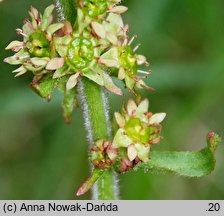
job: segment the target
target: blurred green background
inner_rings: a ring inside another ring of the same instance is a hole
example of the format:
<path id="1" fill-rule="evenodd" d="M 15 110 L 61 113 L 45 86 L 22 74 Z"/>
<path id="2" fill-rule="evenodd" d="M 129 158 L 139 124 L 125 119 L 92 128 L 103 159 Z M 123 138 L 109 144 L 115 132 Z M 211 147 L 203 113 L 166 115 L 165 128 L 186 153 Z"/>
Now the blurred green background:
<path id="1" fill-rule="evenodd" d="M 171 0 L 128 0 L 123 3 L 129 7 L 129 12 L 123 17 L 130 25 L 130 34 L 138 34 L 138 40 L 142 45 L 139 51 L 147 56 L 151 63 L 153 73 L 148 80 L 149 85 L 157 88 L 155 92 L 143 93 L 149 98 L 152 112 L 165 112 L 169 115 L 163 125 L 163 140 L 160 145 L 153 147 L 158 150 L 197 150 L 204 147 L 206 134 L 211 129 L 223 135 L 224 127 L 224 117 L 223 113 L 224 99 L 224 26 L 224 0 L 185 0 L 181 1 Z M 15 29 L 22 26 L 24 18 L 29 17 L 27 12 L 31 4 L 42 10 L 53 1 L 48 0 L 4 0 L 0 5 L 0 25 L 1 29 L 0 38 L 0 120 L 0 199 L 75 199 L 74 192 L 83 181 L 88 177 L 89 173 L 85 135 L 81 113 L 78 108 L 74 113 L 72 125 L 66 125 L 61 117 L 60 96 L 56 93 L 49 104 L 41 99 L 27 87 L 31 77 L 25 76 L 15 79 L 11 72 L 15 67 L 3 63 L 2 59 L 12 53 L 4 51 L 4 47 L 12 40 L 20 38 L 15 34 Z M 121 199 L 224 199 L 224 180 L 223 145 L 221 145 L 217 154 L 217 168 L 210 176 L 197 179 L 191 179 L 170 175 L 160 175 L 156 176 L 149 173 L 138 172 L 125 174 L 120 177 Z M 110 96 L 112 106 L 111 111 L 119 111 L 119 107 L 127 99 L 114 96 Z M 91 194 L 88 194 L 80 199 L 89 199 Z"/>

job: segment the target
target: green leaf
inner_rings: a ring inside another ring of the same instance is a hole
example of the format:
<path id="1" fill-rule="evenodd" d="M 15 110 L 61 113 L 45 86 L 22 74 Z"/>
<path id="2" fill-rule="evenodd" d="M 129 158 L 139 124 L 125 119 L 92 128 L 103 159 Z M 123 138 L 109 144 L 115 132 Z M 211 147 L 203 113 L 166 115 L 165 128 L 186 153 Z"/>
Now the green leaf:
<path id="1" fill-rule="evenodd" d="M 63 115 L 66 122 L 69 123 L 71 122 L 71 118 L 74 108 L 78 106 L 77 98 L 76 95 L 76 91 L 74 87 L 73 89 L 69 90 L 65 90 L 64 93 L 64 97 L 62 105 L 63 111 Z"/>
<path id="2" fill-rule="evenodd" d="M 47 74 L 49 75 L 42 76 L 44 77 L 37 81 L 35 79 L 31 84 L 32 89 L 39 95 L 44 98 L 45 98 L 49 100 L 51 99 L 51 95 L 56 85 L 57 81 L 57 79 L 53 79 L 52 76 L 52 74 Z"/>
<path id="3" fill-rule="evenodd" d="M 215 166 L 214 146 L 218 147 L 217 146 L 221 141 L 220 137 L 213 132 L 208 133 L 208 147 L 201 150 L 197 152 L 178 152 L 164 151 L 166 152 L 152 151 L 150 154 L 150 159 L 147 163 L 143 163 L 138 167 L 150 171 L 148 172 L 163 173 L 172 173 L 188 177 L 198 177 L 205 176 L 209 174 L 214 170 Z"/>

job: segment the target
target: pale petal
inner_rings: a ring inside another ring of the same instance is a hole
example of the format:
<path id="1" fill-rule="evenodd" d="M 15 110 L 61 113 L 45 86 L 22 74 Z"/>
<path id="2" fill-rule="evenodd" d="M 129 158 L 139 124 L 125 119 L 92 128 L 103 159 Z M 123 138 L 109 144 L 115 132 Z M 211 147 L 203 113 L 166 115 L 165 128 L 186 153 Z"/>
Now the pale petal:
<path id="1" fill-rule="evenodd" d="M 123 67 L 120 67 L 118 75 L 118 79 L 121 80 L 123 80 L 124 79 L 126 74 L 125 75 L 125 71 Z"/>
<path id="2" fill-rule="evenodd" d="M 98 85 L 103 86 L 104 84 L 103 76 L 102 75 L 102 71 L 94 68 L 91 68 L 91 69 L 84 72 L 83 75 L 84 76 L 98 84 Z"/>
<path id="3" fill-rule="evenodd" d="M 50 25 L 52 20 L 51 20 L 53 9 L 54 11 L 55 6 L 53 4 L 49 6 L 45 9 L 43 16 L 41 24 L 40 22 L 40 27 L 42 31 L 45 31 L 49 25 Z"/>
<path id="4" fill-rule="evenodd" d="M 21 50 L 17 53 L 15 55 L 8 57 L 4 59 L 4 62 L 14 65 L 21 64 L 23 64 L 25 60 L 26 60 L 30 57 L 29 54 L 30 53 L 25 52 L 23 49 Z"/>
<path id="5" fill-rule="evenodd" d="M 124 35 L 123 34 L 123 30 L 124 24 L 121 16 L 117 14 L 111 13 L 109 13 L 109 14 L 106 21 L 102 24 L 105 26 L 106 32 L 110 32 L 116 34 L 118 36 Z"/>
<path id="6" fill-rule="evenodd" d="M 40 72 L 42 69 L 43 71 L 44 66 L 40 66 L 38 67 L 34 66 L 31 62 L 26 62 L 23 64 L 25 68 L 29 71 L 35 72 L 33 73 Z"/>
<path id="7" fill-rule="evenodd" d="M 36 66 L 44 66 L 48 63 L 50 59 L 48 58 L 43 58 L 33 57 L 35 58 L 31 58 L 31 62 Z"/>
<path id="8" fill-rule="evenodd" d="M 134 100 L 133 99 L 129 99 L 127 105 L 127 111 L 129 116 L 131 116 L 135 115 L 137 110 L 137 106 Z"/>
<path id="9" fill-rule="evenodd" d="M 97 22 L 92 22 L 92 27 L 95 33 L 100 37 L 104 39 L 106 36 L 106 31 L 103 25 Z"/>
<path id="10" fill-rule="evenodd" d="M 119 67 L 120 65 L 119 61 L 118 61 L 114 59 L 108 59 L 100 58 L 99 61 L 99 63 L 106 65 L 108 67 Z"/>
<path id="11" fill-rule="evenodd" d="M 66 85 L 66 89 L 69 90 L 75 87 L 77 83 L 80 73 L 78 72 L 73 75 L 71 76 L 70 77 L 67 82 Z"/>
<path id="12" fill-rule="evenodd" d="M 127 11 L 129 9 L 127 7 L 123 6 L 116 6 L 112 8 L 107 11 L 110 12 L 118 14 L 121 14 Z"/>
<path id="13" fill-rule="evenodd" d="M 68 45 L 71 41 L 72 39 L 70 35 L 67 35 L 63 37 L 55 37 L 54 40 L 55 47 L 57 51 L 61 57 L 65 57 L 67 54 L 67 49 Z"/>
<path id="14" fill-rule="evenodd" d="M 136 87 L 139 88 L 143 88 L 149 91 L 154 91 L 154 88 L 147 86 L 143 80 L 138 80 L 136 83 Z"/>
<path id="15" fill-rule="evenodd" d="M 159 113 L 155 114 L 152 116 L 151 117 L 149 120 L 149 124 L 158 124 L 162 122 L 166 116 L 166 113 Z"/>
<path id="16" fill-rule="evenodd" d="M 119 126 L 120 127 L 124 127 L 125 123 L 125 120 L 121 114 L 117 112 L 114 113 L 116 121 Z"/>
<path id="17" fill-rule="evenodd" d="M 137 114 L 143 114 L 147 112 L 149 107 L 149 103 L 148 99 L 143 99 L 145 100 L 142 100 L 138 106 L 137 110 Z"/>
<path id="18" fill-rule="evenodd" d="M 31 6 L 30 11 L 32 14 L 34 19 L 37 20 L 39 17 L 39 13 L 37 9 L 35 7 Z"/>
<path id="19" fill-rule="evenodd" d="M 125 134 L 123 129 L 121 128 L 120 128 L 115 135 L 114 138 L 112 145 L 113 148 L 126 147 L 128 147 L 131 143 L 132 145 L 132 140 L 126 135 Z"/>
<path id="20" fill-rule="evenodd" d="M 22 75 L 26 73 L 27 71 L 28 70 L 23 70 L 25 71 L 22 71 L 16 74 L 15 77 L 21 76 Z"/>
<path id="21" fill-rule="evenodd" d="M 23 65 L 18 68 L 12 71 L 12 73 L 17 73 L 24 70 L 25 69 Z"/>
<path id="22" fill-rule="evenodd" d="M 112 44 L 117 45 L 118 43 L 118 39 L 115 34 L 108 32 L 107 34 L 106 32 L 106 37 Z"/>
<path id="23" fill-rule="evenodd" d="M 23 25 L 22 29 L 24 33 L 24 34 L 29 35 L 33 33 L 34 31 L 34 29 L 30 21 L 26 20 L 25 24 Z"/>
<path id="24" fill-rule="evenodd" d="M 6 50 L 15 49 L 19 47 L 21 47 L 22 48 L 24 43 L 20 41 L 14 40 L 16 41 L 13 41 L 5 48 Z"/>
<path id="25" fill-rule="evenodd" d="M 137 60 L 137 64 L 140 65 L 145 64 L 147 61 L 145 56 L 141 55 L 136 55 Z"/>
<path id="26" fill-rule="evenodd" d="M 137 151 L 134 145 L 130 145 L 129 147 L 128 145 L 127 153 L 129 160 L 132 161 L 136 158 L 137 154 Z"/>
<path id="27" fill-rule="evenodd" d="M 102 55 L 100 57 L 100 61 L 104 59 L 110 59 L 118 61 L 118 49 L 114 47 L 114 48 L 109 49 L 109 50 Z"/>
<path id="28" fill-rule="evenodd" d="M 154 139 L 149 142 L 151 144 L 156 144 L 160 143 L 161 139 L 161 136 L 158 137 Z"/>
<path id="29" fill-rule="evenodd" d="M 132 90 L 134 87 L 136 83 L 137 82 L 130 77 L 129 76 L 125 76 L 125 81 L 126 87 L 130 90 Z"/>
<path id="30" fill-rule="evenodd" d="M 137 155 L 140 160 L 144 162 L 147 162 L 149 159 L 150 146 L 148 146 L 150 145 L 146 146 L 142 144 L 137 144 L 139 143 L 135 144 L 136 152 L 137 150 Z"/>
<path id="31" fill-rule="evenodd" d="M 49 61 L 46 67 L 47 70 L 56 70 L 62 67 L 63 67 L 64 63 L 64 58 L 60 58 L 56 57 L 58 58 L 54 58 Z"/>
<path id="32" fill-rule="evenodd" d="M 66 34 L 72 34 L 73 33 L 73 29 L 71 23 L 69 21 L 65 21 L 63 30 L 65 33 Z"/>
<path id="33" fill-rule="evenodd" d="M 14 76 L 16 77 L 24 74 L 28 71 L 27 70 L 24 66 L 22 66 L 13 71 L 13 73 L 18 73 Z"/>
<path id="34" fill-rule="evenodd" d="M 54 23 L 56 24 L 52 24 L 47 28 L 47 32 L 51 34 L 52 35 L 53 34 L 64 26 L 64 24 L 62 23 Z"/>
<path id="35" fill-rule="evenodd" d="M 53 75 L 53 79 L 59 78 L 65 75 L 66 75 L 67 69 L 66 71 L 67 67 L 65 66 L 61 68 L 56 70 L 54 74 Z"/>
<path id="36" fill-rule="evenodd" d="M 112 79 L 107 73 L 103 73 L 104 85 L 106 89 L 115 94 L 122 96 L 123 94 L 122 90 L 117 86 L 115 85 Z"/>

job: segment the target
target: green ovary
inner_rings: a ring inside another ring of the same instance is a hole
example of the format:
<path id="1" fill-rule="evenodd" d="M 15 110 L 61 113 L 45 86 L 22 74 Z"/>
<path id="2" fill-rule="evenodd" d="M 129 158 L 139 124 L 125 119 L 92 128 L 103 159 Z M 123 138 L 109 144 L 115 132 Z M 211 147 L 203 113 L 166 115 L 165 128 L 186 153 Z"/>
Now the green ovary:
<path id="1" fill-rule="evenodd" d="M 68 48 L 67 58 L 66 60 L 67 64 L 75 70 L 81 70 L 87 68 L 94 57 L 94 48 L 91 41 L 89 39 L 83 38 L 74 38 L 76 39 L 72 40 Z"/>
<path id="2" fill-rule="evenodd" d="M 84 13 L 88 15 L 89 17 L 93 18 L 97 18 L 97 16 L 105 14 L 107 10 L 108 6 L 107 1 L 105 0 L 84 0 L 83 3 L 84 8 L 83 9 Z"/>
<path id="3" fill-rule="evenodd" d="M 36 32 L 32 34 L 31 34 L 27 43 L 27 47 L 29 52 L 32 58 L 33 57 L 49 57 L 50 55 L 50 43 L 47 39 L 44 32 Z"/>
<path id="4" fill-rule="evenodd" d="M 151 138 L 152 130 L 152 129 L 148 127 L 149 126 L 139 120 L 138 118 L 132 118 L 126 123 L 124 128 L 127 135 L 135 142 L 136 142 L 144 144 L 148 143 Z"/>
<path id="5" fill-rule="evenodd" d="M 121 65 L 125 70 L 128 75 L 132 77 L 133 76 L 137 75 L 137 61 L 134 53 L 131 47 L 129 46 L 123 46 L 119 48 L 119 59 L 121 63 Z"/>

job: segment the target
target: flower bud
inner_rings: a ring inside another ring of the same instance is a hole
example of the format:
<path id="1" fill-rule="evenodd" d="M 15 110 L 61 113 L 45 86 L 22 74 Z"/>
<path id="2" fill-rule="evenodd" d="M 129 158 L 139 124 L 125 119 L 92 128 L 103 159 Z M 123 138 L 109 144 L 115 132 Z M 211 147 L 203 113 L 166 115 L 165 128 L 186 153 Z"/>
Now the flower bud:
<path id="1" fill-rule="evenodd" d="M 95 167 L 97 167 L 101 169 L 107 169 L 111 167 L 114 163 L 117 157 L 117 151 L 116 149 L 112 147 L 112 143 L 109 141 L 101 140 L 99 140 L 92 146 L 91 151 L 91 160 Z"/>

